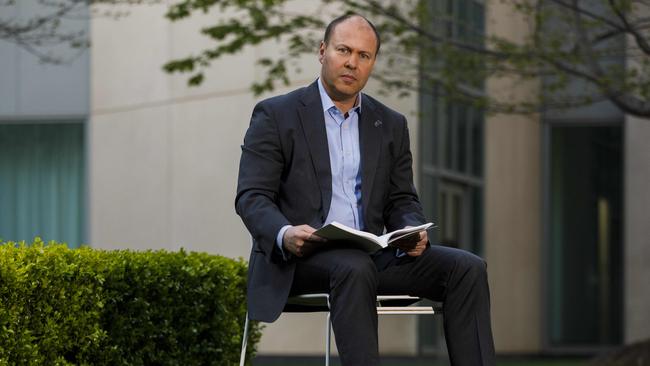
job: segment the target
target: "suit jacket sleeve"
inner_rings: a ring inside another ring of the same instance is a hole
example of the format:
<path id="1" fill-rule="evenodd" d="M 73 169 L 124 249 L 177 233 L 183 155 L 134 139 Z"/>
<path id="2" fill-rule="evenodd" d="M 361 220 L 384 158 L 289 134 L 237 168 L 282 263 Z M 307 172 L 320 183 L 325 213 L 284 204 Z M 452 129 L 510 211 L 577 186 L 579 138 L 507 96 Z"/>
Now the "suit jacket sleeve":
<path id="1" fill-rule="evenodd" d="M 262 251 L 269 261 L 274 253 L 276 235 L 283 226 L 291 224 L 282 213 L 277 205 L 280 182 L 284 166 L 284 160 L 277 123 L 268 107 L 262 102 L 254 108 L 249 127 L 245 135 L 239 169 L 237 193 L 235 201 L 236 212 L 240 215 L 247 228 L 253 237 L 256 246 L 252 249 Z"/>
<path id="2" fill-rule="evenodd" d="M 402 228 L 406 226 L 416 226 L 426 222 L 413 182 L 412 157 L 410 146 L 409 132 L 407 126 L 406 120 L 402 115 L 401 131 L 397 135 L 399 138 L 395 141 L 398 147 L 396 156 L 392 163 L 390 170 L 390 175 L 387 200 L 384 210 L 384 219 L 387 231 L 391 231 Z"/>

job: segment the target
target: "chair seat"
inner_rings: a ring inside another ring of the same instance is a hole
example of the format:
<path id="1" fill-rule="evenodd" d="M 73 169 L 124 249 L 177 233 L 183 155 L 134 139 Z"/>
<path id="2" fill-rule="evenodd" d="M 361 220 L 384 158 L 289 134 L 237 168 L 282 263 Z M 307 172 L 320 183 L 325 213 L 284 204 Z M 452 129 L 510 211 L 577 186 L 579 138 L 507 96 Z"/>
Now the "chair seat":
<path id="1" fill-rule="evenodd" d="M 398 314 L 434 314 L 442 311 L 442 306 L 436 302 L 431 306 L 409 306 L 421 300 L 422 298 L 405 295 L 377 295 L 377 313 L 381 315 Z M 288 299 L 283 312 L 329 312 L 329 295 L 326 293 L 314 293 L 312 294 L 305 294 L 292 296 Z"/>
<path id="2" fill-rule="evenodd" d="M 442 307 L 438 302 L 428 306 L 410 306 L 421 300 L 420 298 L 406 295 L 377 295 L 377 314 L 382 315 L 418 315 L 425 314 L 432 315 L 442 312 Z M 329 366 L 331 329 L 329 295 L 328 293 L 316 293 L 312 294 L 305 294 L 292 296 L 288 299 L 283 312 L 327 312 L 326 335 L 325 365 Z M 244 331 L 240 361 L 240 366 L 244 366 L 247 340 L 248 326 L 248 314 L 247 314 Z"/>
<path id="3" fill-rule="evenodd" d="M 329 295 L 326 293 L 316 293 L 312 294 L 306 294 L 291 296 L 289 297 L 285 306 L 283 312 L 325 312 L 329 311 Z"/>

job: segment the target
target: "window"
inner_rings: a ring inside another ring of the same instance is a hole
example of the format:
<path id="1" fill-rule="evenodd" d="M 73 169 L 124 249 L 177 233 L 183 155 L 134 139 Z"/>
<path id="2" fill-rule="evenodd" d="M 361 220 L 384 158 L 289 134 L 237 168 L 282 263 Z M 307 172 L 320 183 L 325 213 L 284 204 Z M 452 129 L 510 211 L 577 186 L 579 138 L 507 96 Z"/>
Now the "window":
<path id="1" fill-rule="evenodd" d="M 447 101 L 435 84 L 430 86 L 420 96 L 421 125 L 420 130 L 420 194 L 426 217 L 438 224 L 438 229 L 430 232 L 431 242 L 465 249 L 482 255 L 483 175 L 484 115 L 481 110 L 470 105 Z M 430 3 L 432 14 L 442 14 L 424 26 L 437 32 L 443 36 L 473 42 L 482 42 L 484 31 L 484 5 L 482 1 L 470 0 L 437 0 Z M 444 340 L 441 320 L 429 317 L 422 317 L 419 322 L 419 351 L 424 354 L 435 354 L 445 352 Z M 435 67 L 430 60 L 423 60 L 422 67 Z M 431 82 L 422 74 L 421 83 L 426 84 Z M 467 87 L 481 89 L 482 85 L 471 84 Z"/>
<path id="2" fill-rule="evenodd" d="M 21 123 L 17 124 L 0 124 L 0 237 L 4 240 L 31 242 L 34 237 L 39 236 L 45 240 L 54 240 L 67 243 L 72 247 L 78 247 L 83 240 L 84 214 L 84 125 L 80 123 L 60 123 L 32 124 Z"/>
<path id="3" fill-rule="evenodd" d="M 551 348 L 579 347 L 584 348 L 619 344 L 622 340 L 622 187 L 622 130 L 620 126 L 573 126 L 551 125 L 549 147 L 550 170 L 548 174 L 547 192 L 549 207 L 546 219 L 548 223 L 546 265 L 547 272 L 548 326 L 547 342 Z"/>

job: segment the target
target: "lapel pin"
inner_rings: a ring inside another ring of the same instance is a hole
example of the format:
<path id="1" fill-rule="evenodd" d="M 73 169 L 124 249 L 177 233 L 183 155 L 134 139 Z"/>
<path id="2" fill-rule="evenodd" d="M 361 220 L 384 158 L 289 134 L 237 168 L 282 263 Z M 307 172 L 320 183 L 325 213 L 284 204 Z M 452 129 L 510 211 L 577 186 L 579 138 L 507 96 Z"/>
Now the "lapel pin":
<path id="1" fill-rule="evenodd" d="M 382 125 L 382 121 L 378 120 L 377 119 L 374 123 L 374 126 L 377 127 L 381 126 Z"/>

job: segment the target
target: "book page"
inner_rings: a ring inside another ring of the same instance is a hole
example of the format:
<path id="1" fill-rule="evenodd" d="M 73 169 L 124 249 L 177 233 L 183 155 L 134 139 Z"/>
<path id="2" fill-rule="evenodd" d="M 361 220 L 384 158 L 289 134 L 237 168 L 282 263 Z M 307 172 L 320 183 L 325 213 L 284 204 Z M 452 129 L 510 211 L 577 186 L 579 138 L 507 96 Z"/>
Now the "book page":
<path id="1" fill-rule="evenodd" d="M 427 229 L 433 225 L 433 223 L 429 223 L 418 226 L 409 228 L 400 229 L 384 235 L 381 237 L 387 237 L 386 241 L 389 243 L 393 241 L 401 239 L 405 237 L 414 233 L 418 233 Z"/>
<path id="2" fill-rule="evenodd" d="M 431 223 L 424 224 L 416 227 L 400 229 L 383 235 L 379 237 L 371 233 L 351 228 L 343 224 L 337 222 L 333 222 L 318 229 L 314 234 L 323 238 L 334 241 L 345 241 L 356 244 L 361 248 L 371 253 L 388 246 L 390 242 L 403 238 L 410 235 L 419 235 L 420 232 L 434 225 Z"/>

